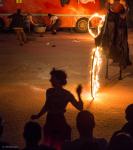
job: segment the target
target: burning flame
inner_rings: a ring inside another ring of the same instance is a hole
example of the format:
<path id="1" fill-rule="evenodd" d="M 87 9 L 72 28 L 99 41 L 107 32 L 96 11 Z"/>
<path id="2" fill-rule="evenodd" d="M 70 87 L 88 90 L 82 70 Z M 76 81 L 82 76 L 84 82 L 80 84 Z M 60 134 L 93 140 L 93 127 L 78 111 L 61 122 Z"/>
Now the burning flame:
<path id="1" fill-rule="evenodd" d="M 99 76 L 100 71 L 102 62 L 102 47 L 97 47 L 93 49 L 92 60 L 91 76 L 91 95 L 93 99 L 95 98 L 98 91 L 100 87 Z M 105 16 L 101 15 L 100 16 L 97 12 L 96 14 L 94 14 L 89 18 L 88 25 L 88 30 L 92 37 L 95 38 L 101 33 L 101 29 L 105 20 Z M 92 31 L 91 26 L 90 28 L 90 24 L 92 20 L 93 19 L 96 18 L 100 19 L 100 21 L 98 23 L 97 27 L 97 31 L 96 33 Z"/>
<path id="2" fill-rule="evenodd" d="M 99 77 L 99 73 L 101 68 L 102 60 L 102 55 L 101 51 L 102 53 L 102 48 L 101 47 L 97 47 L 93 49 L 92 61 L 91 76 L 91 94 L 94 100 L 94 98 L 95 98 L 98 91 L 100 87 Z"/>
<path id="3" fill-rule="evenodd" d="M 100 15 L 97 13 L 93 14 L 89 19 L 88 24 L 88 30 L 90 34 L 93 38 L 95 38 L 101 33 L 101 29 L 105 20 L 105 15 Z M 94 18 L 100 19 L 100 20 L 97 25 L 97 33 L 94 33 L 92 30 L 92 26 L 91 28 L 90 24 L 93 19 L 96 19 Z"/>

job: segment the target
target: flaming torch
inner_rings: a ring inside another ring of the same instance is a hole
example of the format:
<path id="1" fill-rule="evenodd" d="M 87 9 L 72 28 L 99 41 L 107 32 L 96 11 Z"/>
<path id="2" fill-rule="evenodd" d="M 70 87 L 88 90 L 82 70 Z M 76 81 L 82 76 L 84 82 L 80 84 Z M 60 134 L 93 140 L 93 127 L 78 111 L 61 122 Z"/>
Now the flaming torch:
<path id="1" fill-rule="evenodd" d="M 91 95 L 93 99 L 94 100 L 99 89 L 100 88 L 99 75 L 102 63 L 102 47 L 98 46 L 100 47 L 97 47 L 93 48 L 92 53 L 92 61 L 91 72 L 90 70 L 91 74 Z M 101 33 L 101 29 L 105 20 L 105 16 L 104 15 L 100 15 L 97 13 L 95 14 L 94 14 L 89 18 L 88 25 L 88 30 L 90 34 L 93 38 L 96 38 Z M 95 33 L 92 29 L 94 28 L 90 27 L 90 25 L 93 20 L 94 19 L 96 23 L 96 21 L 97 19 L 98 23 L 97 26 L 95 28 Z"/>

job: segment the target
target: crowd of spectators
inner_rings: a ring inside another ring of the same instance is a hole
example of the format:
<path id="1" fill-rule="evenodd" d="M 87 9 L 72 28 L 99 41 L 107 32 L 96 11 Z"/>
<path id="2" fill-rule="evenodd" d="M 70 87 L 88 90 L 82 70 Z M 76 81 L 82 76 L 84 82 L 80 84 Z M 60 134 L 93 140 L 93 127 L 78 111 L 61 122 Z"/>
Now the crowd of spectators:
<path id="1" fill-rule="evenodd" d="M 52 145 L 47 146 L 46 144 L 40 143 L 42 136 L 42 129 L 38 122 L 32 121 L 30 121 L 26 122 L 24 127 L 23 136 L 25 143 L 23 150 L 59 150 L 57 149 L 64 150 L 133 150 L 133 104 L 129 104 L 125 111 L 125 114 L 127 122 L 120 130 L 113 133 L 111 138 L 108 143 L 107 140 L 103 138 L 96 138 L 93 134 L 93 129 L 96 127 L 94 115 L 89 111 L 85 110 L 80 111 L 77 115 L 76 119 L 76 123 L 77 129 L 79 133 L 79 137 L 73 141 L 69 140 L 66 141 L 60 145 L 60 149 L 59 147 L 57 148 Z M 13 150 L 17 150 L 21 149 L 19 147 L 10 145 L 7 141 L 4 141 L 0 140 L 0 150 L 6 150 L 10 149 Z M 4 127 L 3 119 L 1 117 L 0 119 L 0 139 L 2 135 Z"/>
<path id="2" fill-rule="evenodd" d="M 76 90 L 78 97 L 77 101 L 71 92 L 62 87 L 67 83 L 67 75 L 64 71 L 53 68 L 49 75 L 51 76 L 50 80 L 52 87 L 46 91 L 46 101 L 44 105 L 38 114 L 31 115 L 31 120 L 25 123 L 23 134 L 24 142 L 25 140 L 25 145 L 23 146 L 23 150 L 133 150 L 133 104 L 129 104 L 125 110 L 125 118 L 127 121 L 119 130 L 112 133 L 112 136 L 108 142 L 104 137 L 99 138 L 94 136 L 94 128 L 97 126 L 95 122 L 95 116 L 89 111 L 83 109 L 83 102 L 81 98 L 82 87 L 83 86 L 79 85 Z M 66 106 L 69 101 L 73 106 L 78 109 L 78 113 L 76 117 L 76 125 L 79 136 L 76 140 L 71 140 L 71 128 L 66 122 L 64 115 L 66 111 Z M 0 150 L 15 149 L 17 150 L 22 148 L 10 145 L 7 141 L 0 140 Z M 43 130 L 38 122 L 33 120 L 40 118 L 43 114 L 47 113 L 46 121 Z M 4 127 L 4 123 L 2 118 L 0 118 L 0 139 L 3 132 Z M 43 137 L 41 136 L 43 132 Z"/>

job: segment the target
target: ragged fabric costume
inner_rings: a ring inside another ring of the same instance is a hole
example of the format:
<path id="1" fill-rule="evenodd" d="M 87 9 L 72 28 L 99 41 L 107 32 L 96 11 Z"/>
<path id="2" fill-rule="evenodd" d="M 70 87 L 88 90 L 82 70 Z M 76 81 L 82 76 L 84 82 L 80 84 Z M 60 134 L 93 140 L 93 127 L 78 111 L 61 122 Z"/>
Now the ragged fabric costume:
<path id="1" fill-rule="evenodd" d="M 95 40 L 96 45 L 99 46 L 99 45 L 103 46 L 104 51 L 106 55 L 109 55 L 109 58 L 113 59 L 113 61 L 119 63 L 120 66 L 124 68 L 131 63 L 129 59 L 129 52 L 128 39 L 127 22 L 126 17 L 123 17 L 126 12 L 125 8 L 124 7 L 119 11 L 121 12 L 113 12 L 109 7 L 108 14 L 106 17 L 106 20 L 101 33 Z"/>

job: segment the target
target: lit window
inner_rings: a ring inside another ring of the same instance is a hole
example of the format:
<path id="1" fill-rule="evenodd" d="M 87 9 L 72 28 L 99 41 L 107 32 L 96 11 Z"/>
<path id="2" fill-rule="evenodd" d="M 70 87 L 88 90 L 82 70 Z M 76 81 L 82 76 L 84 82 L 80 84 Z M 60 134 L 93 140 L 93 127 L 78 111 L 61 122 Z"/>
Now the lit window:
<path id="1" fill-rule="evenodd" d="M 22 0 L 16 0 L 16 3 L 22 3 L 24 1 Z"/>

